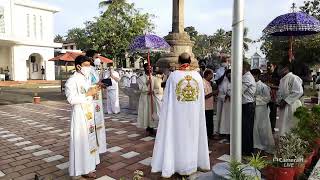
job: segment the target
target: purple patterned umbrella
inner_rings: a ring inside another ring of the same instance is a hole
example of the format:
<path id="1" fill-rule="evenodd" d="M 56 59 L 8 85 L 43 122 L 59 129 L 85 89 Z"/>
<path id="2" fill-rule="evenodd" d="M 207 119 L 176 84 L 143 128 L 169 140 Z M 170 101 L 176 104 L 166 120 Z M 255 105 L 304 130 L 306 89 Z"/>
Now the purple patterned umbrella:
<path id="1" fill-rule="evenodd" d="M 130 47 L 130 51 L 135 52 L 140 52 L 147 53 L 145 52 L 164 51 L 169 51 L 170 47 L 170 45 L 162 38 L 158 36 L 150 34 L 146 35 L 142 35 L 135 38 Z"/>
<path id="2" fill-rule="evenodd" d="M 314 17 L 302 12 L 293 12 L 295 13 L 290 13 L 279 16 L 272 21 L 263 31 L 265 34 L 275 36 L 298 36 L 315 34 L 319 32 L 320 32 L 320 22 Z"/>
<path id="3" fill-rule="evenodd" d="M 292 50 L 293 52 L 293 37 L 296 36 L 311 35 L 320 32 L 320 21 L 318 20 L 314 17 L 302 12 L 294 12 L 290 13 L 286 13 L 288 14 L 281 15 L 274 19 L 263 31 L 264 34 L 274 36 L 288 36 L 290 37 L 289 42 L 289 61 L 291 62 L 293 55 Z"/>
<path id="4" fill-rule="evenodd" d="M 170 45 L 162 38 L 158 36 L 150 34 L 146 35 L 143 35 L 136 37 L 129 48 L 131 52 L 132 52 L 148 53 L 148 64 L 149 68 L 151 67 L 150 56 L 150 52 L 154 52 L 169 51 L 170 49 Z M 153 96 L 154 95 L 150 94 L 151 108 L 151 117 L 153 114 Z M 149 74 L 148 74 L 150 83 L 150 85 L 152 80 L 151 76 L 151 72 L 149 70 Z M 149 86 L 149 91 L 152 92 L 152 88 L 153 87 Z"/>

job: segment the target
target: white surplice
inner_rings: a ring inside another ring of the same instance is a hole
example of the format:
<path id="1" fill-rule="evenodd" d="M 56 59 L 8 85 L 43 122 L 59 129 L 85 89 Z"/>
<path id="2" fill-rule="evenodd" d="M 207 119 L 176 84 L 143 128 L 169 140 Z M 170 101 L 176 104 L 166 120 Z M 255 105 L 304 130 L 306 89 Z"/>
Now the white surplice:
<path id="1" fill-rule="evenodd" d="M 220 123 L 219 132 L 221 134 L 230 134 L 230 109 L 231 107 L 230 100 L 231 99 L 227 100 L 226 99 L 227 94 L 230 98 L 231 96 L 231 83 L 226 76 L 224 78 L 221 84 L 221 94 L 219 95 L 223 103 L 221 113 L 221 119 Z"/>
<path id="2" fill-rule="evenodd" d="M 256 101 L 255 116 L 253 133 L 254 139 L 254 148 L 267 151 L 268 152 L 272 152 L 273 149 L 275 144 L 272 132 L 271 125 L 269 117 L 270 112 L 267 105 L 270 102 L 271 98 L 270 93 L 270 89 L 267 85 L 260 81 L 259 80 L 256 84 L 256 93 L 255 95 Z"/>
<path id="3" fill-rule="evenodd" d="M 107 87 L 107 97 L 106 101 L 107 111 L 108 114 L 118 114 L 120 111 L 119 94 L 119 89 L 118 82 L 112 78 L 111 77 L 109 69 L 105 74 L 104 76 L 105 80 L 107 78 L 111 78 L 112 84 L 112 86 Z M 118 78 L 120 81 L 120 76 L 118 72 L 114 71 L 112 73 L 114 77 Z"/>
<path id="4" fill-rule="evenodd" d="M 152 114 L 157 112 L 156 111 L 155 96 L 153 96 L 153 109 L 151 109 L 151 96 L 147 94 L 150 92 L 150 85 L 146 85 L 149 80 L 149 76 L 145 74 L 143 76 L 139 77 L 137 81 L 139 88 L 140 92 L 141 92 L 139 100 L 138 114 L 137 125 L 138 128 L 146 128 L 148 127 L 153 128 L 157 127 L 157 121 L 156 121 L 152 118 Z M 152 84 L 151 85 L 153 91 L 154 89 L 155 79 L 152 75 L 151 77 L 152 79 L 151 80 Z"/>
<path id="5" fill-rule="evenodd" d="M 163 96 L 163 87 L 162 89 L 161 85 L 163 81 L 161 76 L 156 76 L 154 79 L 155 83 L 154 81 L 154 90 L 153 88 L 154 94 L 155 108 L 155 112 L 153 114 L 154 119 L 153 117 L 153 119 L 157 121 L 159 120 L 160 112 Z"/>
<path id="6" fill-rule="evenodd" d="M 70 176 L 77 176 L 87 174 L 95 170 L 96 165 L 100 163 L 99 155 L 97 147 L 97 143 L 94 120 L 94 112 L 92 98 L 91 96 L 87 97 L 86 98 L 85 94 L 91 86 L 90 80 L 85 78 L 86 77 L 76 71 L 67 81 L 65 85 L 65 91 L 68 102 L 72 105 L 71 123 L 70 130 L 70 136 L 69 165 L 69 170 Z"/>
<path id="7" fill-rule="evenodd" d="M 99 91 L 97 96 L 93 98 L 94 110 L 94 116 L 96 127 L 98 141 L 99 153 L 105 153 L 107 150 L 106 135 L 105 126 L 103 104 L 102 90 L 100 91 Z M 95 86 L 100 80 L 99 72 L 100 71 L 96 70 L 91 73 L 91 86 Z"/>
<path id="8" fill-rule="evenodd" d="M 214 122 L 214 131 L 218 133 L 220 132 L 220 127 L 222 115 L 223 112 L 221 111 L 223 110 L 224 98 L 223 91 L 221 83 L 218 87 L 217 105 L 216 116 L 216 122 Z"/>
<path id="9" fill-rule="evenodd" d="M 163 105 L 161 109 L 158 129 L 155 142 L 151 166 L 152 166 L 152 172 L 162 172 L 162 177 L 171 177 L 174 173 L 178 173 L 182 175 L 189 175 L 197 171 L 198 168 L 205 170 L 210 170 L 210 165 L 205 116 L 205 98 L 202 78 L 198 72 L 194 71 L 176 71 L 171 73 L 166 83 L 163 99 Z"/>
<path id="10" fill-rule="evenodd" d="M 279 128 L 279 135 L 281 136 L 285 135 L 285 133 L 290 131 L 297 123 L 298 119 L 294 117 L 294 113 L 298 107 L 302 106 L 300 99 L 303 94 L 303 89 L 302 85 L 303 81 L 297 76 L 290 72 L 280 80 L 280 83 L 278 93 L 277 92 L 278 97 L 277 101 L 279 102 L 282 100 L 286 101 L 287 105 L 283 109 L 279 109 L 279 119 L 276 124 L 276 127 Z"/>

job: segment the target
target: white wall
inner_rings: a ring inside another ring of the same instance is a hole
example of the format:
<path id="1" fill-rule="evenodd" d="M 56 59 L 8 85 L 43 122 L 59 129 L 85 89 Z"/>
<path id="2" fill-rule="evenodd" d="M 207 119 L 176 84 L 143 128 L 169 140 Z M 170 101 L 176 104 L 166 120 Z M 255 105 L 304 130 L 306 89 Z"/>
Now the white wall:
<path id="1" fill-rule="evenodd" d="M 49 42 L 53 42 L 54 36 L 54 34 L 53 29 L 54 31 L 53 22 L 53 13 L 51 12 L 33 8 L 21 6 L 19 5 L 15 5 L 14 12 L 14 34 L 16 38 L 23 40 L 32 40 Z M 27 14 L 29 14 L 29 29 L 30 35 L 28 38 L 27 19 Z M 41 29 L 40 16 L 42 20 L 42 32 L 41 34 Z M 34 27 L 34 21 L 36 25 L 36 30 Z M 34 20 L 34 16 L 36 17 L 35 21 Z"/>
<path id="2" fill-rule="evenodd" d="M 28 71 L 26 65 L 27 61 L 32 54 L 38 54 L 42 57 L 43 61 L 39 66 L 39 72 L 32 75 L 32 79 L 33 78 L 41 79 L 41 65 L 44 65 L 46 74 L 46 79 L 49 80 L 55 80 L 54 63 L 54 62 L 47 61 L 53 57 L 54 57 L 54 49 L 52 48 L 35 47 L 31 46 L 15 46 L 13 47 L 14 59 L 14 80 L 17 81 L 26 81 L 28 77 L 27 78 Z M 32 68 L 31 64 L 30 67 Z"/>

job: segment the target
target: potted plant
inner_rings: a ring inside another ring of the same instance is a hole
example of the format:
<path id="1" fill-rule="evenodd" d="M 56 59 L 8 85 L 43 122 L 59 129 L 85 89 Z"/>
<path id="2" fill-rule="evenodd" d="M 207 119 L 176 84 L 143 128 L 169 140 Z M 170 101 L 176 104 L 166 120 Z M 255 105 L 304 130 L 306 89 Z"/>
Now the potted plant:
<path id="1" fill-rule="evenodd" d="M 255 180 L 260 178 L 258 178 L 253 176 L 249 176 L 244 173 L 245 170 L 248 165 L 245 165 L 237 161 L 233 160 L 230 163 L 229 173 L 228 175 L 230 179 L 241 180 Z"/>
<path id="2" fill-rule="evenodd" d="M 244 159 L 248 162 L 247 164 L 243 164 L 234 160 L 230 162 L 229 174 L 230 179 L 243 180 L 259 180 L 260 178 L 260 170 L 266 167 L 267 166 L 267 162 L 265 160 L 266 157 L 265 156 L 261 156 L 261 152 L 258 152 L 255 156 L 253 153 L 252 157 Z M 249 175 L 244 172 L 247 172 L 252 170 L 253 167 L 255 175 Z"/>
<path id="3" fill-rule="evenodd" d="M 34 93 L 34 98 L 33 96 L 34 104 L 40 104 L 40 96 L 39 98 L 38 93 Z"/>
<path id="4" fill-rule="evenodd" d="M 296 134 L 302 139 L 306 141 L 308 141 L 311 146 L 311 149 L 315 149 L 315 154 L 317 154 L 320 146 L 320 106 L 316 105 L 310 110 L 305 107 L 299 107 L 294 114 L 295 117 L 299 119 L 299 121 L 293 131 Z M 312 152 L 312 150 L 309 151 Z"/>
<path id="5" fill-rule="evenodd" d="M 304 172 L 303 161 L 305 152 L 307 148 L 308 144 L 307 142 L 303 140 L 293 133 L 288 133 L 283 136 L 280 137 L 278 146 L 276 147 L 276 151 L 273 160 L 273 168 L 274 178 L 277 180 L 292 180 L 299 175 Z"/>
<path id="6" fill-rule="evenodd" d="M 266 157 L 267 156 L 261 156 L 261 151 L 259 151 L 256 155 L 252 154 L 252 157 L 251 157 L 247 159 L 249 163 L 248 164 L 255 169 L 255 172 L 257 178 L 258 176 L 258 171 L 260 171 L 264 168 L 268 166 L 268 164 L 266 160 L 265 161 Z"/>

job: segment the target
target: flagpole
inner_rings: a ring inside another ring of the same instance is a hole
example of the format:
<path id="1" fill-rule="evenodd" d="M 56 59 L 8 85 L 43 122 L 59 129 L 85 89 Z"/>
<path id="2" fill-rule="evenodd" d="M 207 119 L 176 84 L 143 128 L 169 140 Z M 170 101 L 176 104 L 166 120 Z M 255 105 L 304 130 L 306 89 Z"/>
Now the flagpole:
<path id="1" fill-rule="evenodd" d="M 231 72 L 232 77 L 231 84 L 232 82 L 231 90 L 232 88 L 231 103 L 231 146 L 230 144 L 231 159 L 236 161 L 241 162 L 242 140 L 242 77 L 243 55 L 243 44 L 244 22 L 244 0 L 234 0 L 233 9 L 232 35 L 232 60 L 231 65 L 232 63 Z"/>

